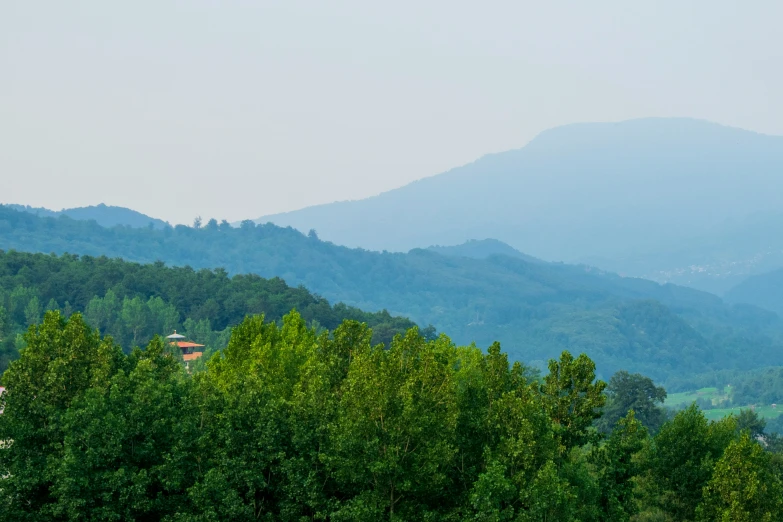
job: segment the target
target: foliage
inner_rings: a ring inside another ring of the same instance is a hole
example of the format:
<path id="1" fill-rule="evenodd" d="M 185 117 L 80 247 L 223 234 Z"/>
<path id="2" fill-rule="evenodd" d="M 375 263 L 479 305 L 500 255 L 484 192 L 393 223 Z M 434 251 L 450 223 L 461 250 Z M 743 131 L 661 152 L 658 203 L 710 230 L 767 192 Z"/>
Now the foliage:
<path id="1" fill-rule="evenodd" d="M 685 389 L 709 385 L 715 387 L 709 388 L 703 387 L 697 392 L 675 394 L 678 402 L 692 402 L 695 398 L 698 405 L 703 408 L 721 408 L 708 413 L 717 416 L 723 416 L 732 413 L 739 415 L 743 409 L 752 409 L 767 419 L 769 426 L 768 431 L 783 432 L 783 421 L 780 417 L 783 412 L 783 367 L 768 367 L 745 371 L 721 371 L 695 375 L 685 378 L 671 379 L 666 388 Z M 671 401 L 667 401 L 667 405 L 675 406 Z"/>
<path id="2" fill-rule="evenodd" d="M 720 460 L 716 463 L 713 477 L 704 488 L 703 493 L 704 498 L 697 510 L 698 519 L 705 521 L 770 522 L 783 519 L 783 481 L 772 465 L 770 455 L 764 452 L 760 445 L 752 439 L 749 433 L 744 433 L 739 440 L 731 442 Z"/>
<path id="3" fill-rule="evenodd" d="M 541 388 L 544 406 L 556 428 L 562 448 L 566 452 L 575 446 L 580 446 L 589 441 L 589 430 L 594 420 L 599 418 L 606 399 L 603 392 L 607 384 L 602 381 L 595 382 L 595 365 L 584 353 L 575 359 L 569 352 L 563 352 L 559 361 L 551 360 L 549 364 L 549 374 L 545 376 Z"/>
<path id="4" fill-rule="evenodd" d="M 783 320 L 769 312 L 748 306 L 728 306 L 715 296 L 687 288 L 616 276 L 589 267 L 539 262 L 500 253 L 480 259 L 416 249 L 406 254 L 373 252 L 337 246 L 291 229 L 245 222 L 237 228 L 210 220 L 205 226 L 156 229 L 122 227 L 104 228 L 93 222 L 66 218 L 46 218 L 0 206 L 0 241 L 6 249 L 116 257 L 147 263 L 164 262 L 181 267 L 207 268 L 224 267 L 228 275 L 250 273 L 269 278 L 281 277 L 292 286 L 302 285 L 325 298 L 372 311 L 385 309 L 424 325 L 432 324 L 442 331 L 449 331 L 458 343 L 488 345 L 498 339 L 514 359 L 543 362 L 567 349 L 574 353 L 587 353 L 596 363 L 599 375 L 608 376 L 621 369 L 643 373 L 657 380 L 701 372 L 731 368 L 747 369 L 783 363 Z M 252 299 L 224 302 L 214 295 L 205 275 L 197 291 L 163 299 L 177 307 L 183 317 L 212 320 L 215 332 L 237 323 L 245 313 L 270 312 Z M 79 297 L 80 311 L 94 295 L 102 297 L 109 288 L 94 288 Z M 319 321 L 323 327 L 332 329 L 339 321 Z M 231 286 L 252 287 L 252 276 L 244 276 L 247 282 Z M 274 304 L 290 310 L 294 303 L 279 301 Z M 159 293 L 136 294 L 144 300 Z M 208 298 L 218 300 L 219 310 Z M 212 273 L 217 280 L 228 276 Z M 50 299 L 39 298 L 43 307 Z M 68 298 L 73 307 L 77 297 Z M 126 294 L 115 291 L 120 300 Z M 383 330 L 376 324 L 375 335 Z M 144 281 L 134 278 L 128 284 Z"/>
<path id="5" fill-rule="evenodd" d="M 735 420 L 730 417 L 718 422 L 710 423 L 694 405 L 676 414 L 672 420 L 664 424 L 659 432 L 652 440 L 644 455 L 647 474 L 644 488 L 649 504 L 668 514 L 675 520 L 694 520 L 696 509 L 702 498 L 702 488 L 706 486 L 711 478 L 715 462 L 720 459 L 726 447 L 736 437 Z"/>
<path id="6" fill-rule="evenodd" d="M 736 429 L 741 432 L 746 430 L 753 439 L 756 439 L 764 434 L 766 425 L 766 421 L 758 415 L 755 411 L 748 409 L 743 409 L 734 419 L 736 423 Z"/>
<path id="7" fill-rule="evenodd" d="M 414 328 L 395 336 L 388 346 L 373 344 L 373 331 L 365 324 L 346 319 L 331 332 L 310 326 L 296 311 L 275 322 L 249 316 L 233 329 L 227 347 L 211 357 L 203 370 L 188 373 L 157 336 L 143 349 L 123 350 L 109 337 L 101 338 L 78 312 L 66 318 L 58 311 L 50 311 L 24 334 L 26 346 L 2 377 L 7 390 L 0 398 L 0 521 L 159 520 L 172 522 L 241 521 L 365 521 L 519 521 L 742 520 L 778 520 L 782 513 L 781 457 L 765 451 L 734 418 L 711 424 L 693 405 L 665 423 L 653 438 L 632 410 L 616 422 L 604 439 L 590 426 L 600 415 L 606 396 L 589 357 L 564 352 L 542 379 L 520 362 L 511 364 L 496 342 L 485 353 L 474 346 L 457 347 L 445 334 L 428 340 Z"/>
<path id="8" fill-rule="evenodd" d="M 634 411 L 630 410 L 626 416 L 618 420 L 611 432 L 606 443 L 593 451 L 592 458 L 599 470 L 597 479 L 600 495 L 598 502 L 605 519 L 613 521 L 626 521 L 637 512 L 638 508 L 634 492 L 635 484 L 633 479 L 645 470 L 636 457 L 644 448 L 649 433 L 640 421 L 636 419 Z"/>
<path id="9" fill-rule="evenodd" d="M 346 318 L 366 323 L 374 328 L 374 342 L 389 343 L 394 335 L 413 326 L 411 320 L 393 316 L 385 311 L 370 313 L 342 304 L 333 305 L 302 288 L 291 288 L 278 278 L 266 279 L 252 275 L 229 277 L 224 270 L 194 270 L 190 268 L 169 268 L 160 263 L 144 265 L 99 257 L 65 255 L 59 256 L 0 251 L 0 373 L 17 354 L 16 338 L 30 325 L 39 322 L 44 309 L 59 310 L 68 315 L 75 311 L 82 312 L 87 323 L 127 347 L 146 345 L 157 334 L 168 334 L 177 329 L 194 341 L 207 346 L 207 352 L 226 346 L 231 327 L 240 323 L 246 314 L 264 313 L 268 319 L 278 321 L 294 307 L 310 325 L 318 329 L 334 329 Z M 429 336 L 434 335 L 434 329 L 428 329 Z"/>
<path id="10" fill-rule="evenodd" d="M 613 375 L 607 386 L 607 403 L 601 419 L 597 424 L 600 430 L 606 433 L 610 432 L 619 420 L 627 415 L 629 411 L 633 411 L 635 420 L 639 422 L 648 430 L 653 433 L 657 433 L 666 418 L 666 410 L 661 406 L 667 397 L 666 390 L 662 387 L 656 386 L 651 379 L 639 374 L 631 374 L 625 371 L 620 371 Z"/>

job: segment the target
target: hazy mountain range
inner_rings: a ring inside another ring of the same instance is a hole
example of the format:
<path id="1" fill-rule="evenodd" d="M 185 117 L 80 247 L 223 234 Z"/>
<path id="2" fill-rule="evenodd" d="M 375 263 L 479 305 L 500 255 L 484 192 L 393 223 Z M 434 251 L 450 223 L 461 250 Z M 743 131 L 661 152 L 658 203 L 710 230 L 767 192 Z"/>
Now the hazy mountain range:
<path id="1" fill-rule="evenodd" d="M 425 247 L 447 255 L 452 252 L 473 256 L 486 251 L 546 260 L 584 263 L 621 274 L 686 285 L 721 295 L 748 277 L 783 267 L 783 239 L 778 232 L 783 225 L 783 138 L 687 119 L 644 119 L 615 123 L 590 123 L 570 125 L 545 131 L 521 149 L 486 156 L 470 164 L 364 200 L 334 203 L 260 218 L 255 222 L 291 226 L 305 232 L 315 228 L 320 237 L 338 244 L 374 250 L 405 251 Z M 101 205 L 55 212 L 16 205 L 12 207 L 43 216 L 66 215 L 75 219 L 94 219 L 103 226 L 164 227 L 167 223 L 128 209 Z M 463 244 L 468 240 L 499 239 L 493 248 L 489 243 Z"/>
<path id="2" fill-rule="evenodd" d="M 103 228 L 94 221 L 42 217 L 0 206 L 0 248 L 36 252 L 116 257 L 147 263 L 159 261 L 195 269 L 224 267 L 230 274 L 253 273 L 266 277 L 280 277 L 292 285 L 301 285 L 333 302 L 343 302 L 370 311 L 386 309 L 393 314 L 409 317 L 422 326 L 432 324 L 461 344 L 473 342 L 485 347 L 497 339 L 515 359 L 542 362 L 566 349 L 576 353 L 585 352 L 597 362 L 602 376 L 619 369 L 638 370 L 659 380 L 716 369 L 758 367 L 783 363 L 783 320 L 775 314 L 753 306 L 725 304 L 719 297 L 689 288 L 624 277 L 585 266 L 541 262 L 512 251 L 497 242 L 475 242 L 440 250 L 415 249 L 407 253 L 384 253 L 339 246 L 289 228 L 248 223 L 239 228 L 211 223 L 199 229 L 181 226 L 163 229 L 119 227 Z M 10 275 L 23 285 L 26 274 Z M 490 249 L 502 249 L 507 253 L 492 253 Z"/>
<path id="3" fill-rule="evenodd" d="M 4 205 L 15 210 L 31 213 L 43 217 L 53 217 L 66 216 L 72 219 L 81 220 L 94 220 L 103 227 L 113 227 L 119 225 L 129 226 L 135 228 L 143 228 L 151 226 L 157 229 L 161 229 L 170 226 L 167 222 L 146 215 L 128 208 L 106 205 L 102 203 L 97 205 L 66 209 L 58 211 L 16 204 Z"/>
<path id="4" fill-rule="evenodd" d="M 783 268 L 770 272 L 749 277 L 738 285 L 729 290 L 726 294 L 726 299 L 731 302 L 740 303 L 748 303 L 771 310 L 783 317 Z"/>
<path id="5" fill-rule="evenodd" d="M 258 223 L 270 222 L 306 231 L 314 227 L 323 239 L 349 246 L 376 250 L 405 251 L 419 246 L 459 244 L 469 239 L 496 238 L 527 254 L 550 261 L 584 262 L 621 273 L 689 285 L 720 293 L 752 274 L 783 266 L 783 238 L 777 233 L 783 221 L 783 137 L 770 136 L 691 119 L 645 119 L 614 123 L 590 123 L 570 125 L 545 131 L 521 149 L 484 156 L 472 163 L 364 200 L 333 203 L 259 218 Z"/>
<path id="6" fill-rule="evenodd" d="M 476 162 L 365 200 L 330 204 L 263 218 L 234 227 L 212 221 L 200 229 L 176 227 L 129 209 L 101 205 L 55 212 L 18 206 L 0 207 L 0 249 L 115 256 L 142 262 L 162 261 L 199 268 L 225 267 L 232 274 L 249 272 L 303 286 L 330 299 L 372 310 L 386 309 L 448 332 L 459 342 L 489 343 L 499 339 L 514 356 L 528 360 L 549 358 L 562 348 L 587 352 L 606 370 L 637 369 L 661 379 L 673 373 L 783 363 L 783 319 L 762 309 L 783 314 L 783 241 L 778 232 L 783 226 L 783 139 L 688 119 L 645 119 L 612 124 L 576 124 L 544 132 L 522 149 L 485 156 Z M 661 286 L 651 281 L 672 282 L 725 295 L 725 302 L 716 296 L 669 284 Z M 272 222 L 305 231 L 317 228 L 318 236 L 276 226 Z"/>

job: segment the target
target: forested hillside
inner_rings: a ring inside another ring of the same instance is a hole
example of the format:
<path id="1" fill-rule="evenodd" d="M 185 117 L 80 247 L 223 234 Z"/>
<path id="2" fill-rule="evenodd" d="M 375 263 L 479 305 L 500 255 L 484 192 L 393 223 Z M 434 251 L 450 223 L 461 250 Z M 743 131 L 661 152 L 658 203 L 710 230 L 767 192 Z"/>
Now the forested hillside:
<path id="1" fill-rule="evenodd" d="M 496 344 L 486 351 L 454 345 L 446 335 L 429 341 L 412 329 L 387 346 L 373 346 L 368 328 L 354 321 L 343 322 L 332 332 L 317 333 L 297 314 L 288 314 L 279 325 L 250 316 L 234 329 L 227 348 L 193 375 L 187 374 L 158 338 L 127 355 L 110 339 L 101 339 L 76 313 L 67 321 L 52 311 L 25 336 L 26 349 L 1 378 L 8 390 L 0 396 L 0 522 L 29 520 L 272 521 L 517 521 L 538 522 L 699 521 L 775 521 L 783 519 L 783 479 L 780 437 L 767 433 L 752 412 L 711 423 L 693 406 L 666 420 L 656 405 L 667 394 L 642 376 L 620 373 L 607 384 L 596 379 L 594 362 L 564 351 L 541 379 L 519 362 L 512 365 Z"/>
<path id="2" fill-rule="evenodd" d="M 734 406 L 779 404 L 783 411 L 783 366 L 765 367 L 746 371 L 732 370 L 724 370 L 688 376 L 672 380 L 668 384 L 669 389 L 676 392 L 706 388 L 714 388 L 728 391 L 728 405 Z"/>
<path id="3" fill-rule="evenodd" d="M 459 245 L 447 246 L 434 245 L 427 248 L 427 250 L 443 255 L 450 256 L 484 259 L 494 255 L 504 255 L 532 262 L 544 262 L 531 256 L 529 256 L 500 241 L 493 239 L 486 239 L 482 240 L 470 240 Z"/>
<path id="4" fill-rule="evenodd" d="M 212 220 L 199 229 L 181 226 L 160 231 L 122 227 L 107 229 L 90 222 L 59 218 L 42 218 L 0 207 L 0 245 L 21 250 L 115 256 L 143 262 L 162 260 L 172 265 L 206 268 L 224 267 L 230 274 L 254 273 L 264 277 L 280 277 L 290 285 L 301 285 L 333 302 L 342 302 L 370 311 L 386 309 L 392 314 L 405 316 L 422 325 L 434 324 L 440 331 L 450 331 L 457 342 L 486 346 L 498 339 L 513 358 L 541 363 L 564 349 L 591 355 L 603 376 L 620 369 L 639 371 L 660 380 L 679 375 L 729 368 L 749 368 L 783 364 L 783 324 L 777 315 L 747 305 L 727 306 L 718 297 L 690 289 L 613 275 L 583 266 L 535 263 L 500 255 L 479 259 L 441 255 L 423 249 L 407 253 L 380 253 L 341 247 L 319 240 L 314 232 L 306 236 L 292 229 L 246 222 L 239 229 Z"/>
<path id="5" fill-rule="evenodd" d="M 215 270 L 165 267 L 162 263 L 144 265 L 103 257 L 57 256 L 0 251 L 0 374 L 24 344 L 21 335 L 29 325 L 37 324 L 46 310 L 60 310 L 65 316 L 82 311 L 87 322 L 126 347 L 146 345 L 154 335 L 166 335 L 177 329 L 191 339 L 207 346 L 207 351 L 223 348 L 227 344 L 230 328 L 239 324 L 247 314 L 264 314 L 268 320 L 279 321 L 285 313 L 295 308 L 311 327 L 333 329 L 346 318 L 366 323 L 373 328 L 373 341 L 389 343 L 393 335 L 414 326 L 409 319 L 392 316 L 385 312 L 368 313 L 343 304 L 331 305 L 323 298 L 312 294 L 305 289 L 290 287 L 279 278 L 265 279 L 255 275 L 236 275 L 231 277 L 222 269 Z"/>
<path id="6" fill-rule="evenodd" d="M 121 225 L 139 228 L 153 227 L 159 229 L 171 226 L 162 220 L 150 217 L 134 210 L 122 207 L 110 206 L 102 204 L 92 206 L 64 209 L 59 211 L 14 204 L 7 206 L 13 209 L 31 213 L 43 217 L 54 217 L 65 216 L 78 220 L 95 220 L 100 226 L 109 227 Z"/>

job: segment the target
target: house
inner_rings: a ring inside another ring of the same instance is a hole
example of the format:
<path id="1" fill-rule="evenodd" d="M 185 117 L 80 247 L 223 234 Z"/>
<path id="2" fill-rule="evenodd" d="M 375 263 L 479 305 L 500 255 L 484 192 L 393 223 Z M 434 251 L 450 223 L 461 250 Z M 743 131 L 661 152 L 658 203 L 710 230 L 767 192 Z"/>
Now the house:
<path id="1" fill-rule="evenodd" d="M 204 345 L 195 343 L 193 342 L 185 341 L 185 336 L 178 334 L 175 329 L 174 333 L 166 337 L 172 345 L 176 345 L 182 352 L 183 359 L 185 362 L 187 370 L 189 367 L 189 363 L 199 358 L 203 355 L 203 351 L 196 351 L 197 348 L 204 348 Z"/>

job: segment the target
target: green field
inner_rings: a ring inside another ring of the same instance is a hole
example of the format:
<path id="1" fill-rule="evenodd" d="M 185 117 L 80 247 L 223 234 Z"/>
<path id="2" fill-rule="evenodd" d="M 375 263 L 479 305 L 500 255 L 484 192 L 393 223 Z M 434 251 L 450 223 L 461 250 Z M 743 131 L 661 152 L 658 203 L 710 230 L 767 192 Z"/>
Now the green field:
<path id="1" fill-rule="evenodd" d="M 679 406 L 686 406 L 700 399 L 709 400 L 714 406 L 718 406 L 722 402 L 729 400 L 731 388 L 727 386 L 724 390 L 719 390 L 714 387 L 703 388 L 693 391 L 674 393 L 669 394 L 665 402 L 666 406 L 675 408 Z"/>
<path id="2" fill-rule="evenodd" d="M 748 409 L 750 406 L 742 406 L 744 407 L 723 408 L 719 409 L 703 410 L 705 417 L 710 420 L 717 420 L 732 414 L 738 415 L 742 409 Z M 761 417 L 767 419 L 777 418 L 779 416 L 783 413 L 783 404 L 774 409 L 770 404 L 765 406 L 755 406 L 755 412 Z"/>
<path id="3" fill-rule="evenodd" d="M 718 406 L 725 402 L 728 403 L 732 389 L 728 386 L 723 390 L 719 390 L 714 387 L 704 388 L 694 391 L 675 393 L 669 394 L 665 402 L 665 406 L 677 409 L 678 408 L 687 406 L 700 399 L 710 401 L 714 406 Z M 708 409 L 703 409 L 705 417 L 711 420 L 717 420 L 732 414 L 738 415 L 742 409 L 750 409 L 750 405 L 743 406 Z M 783 403 L 777 407 L 769 405 L 759 405 L 755 406 L 755 411 L 760 417 L 768 419 L 776 418 L 783 413 Z"/>

